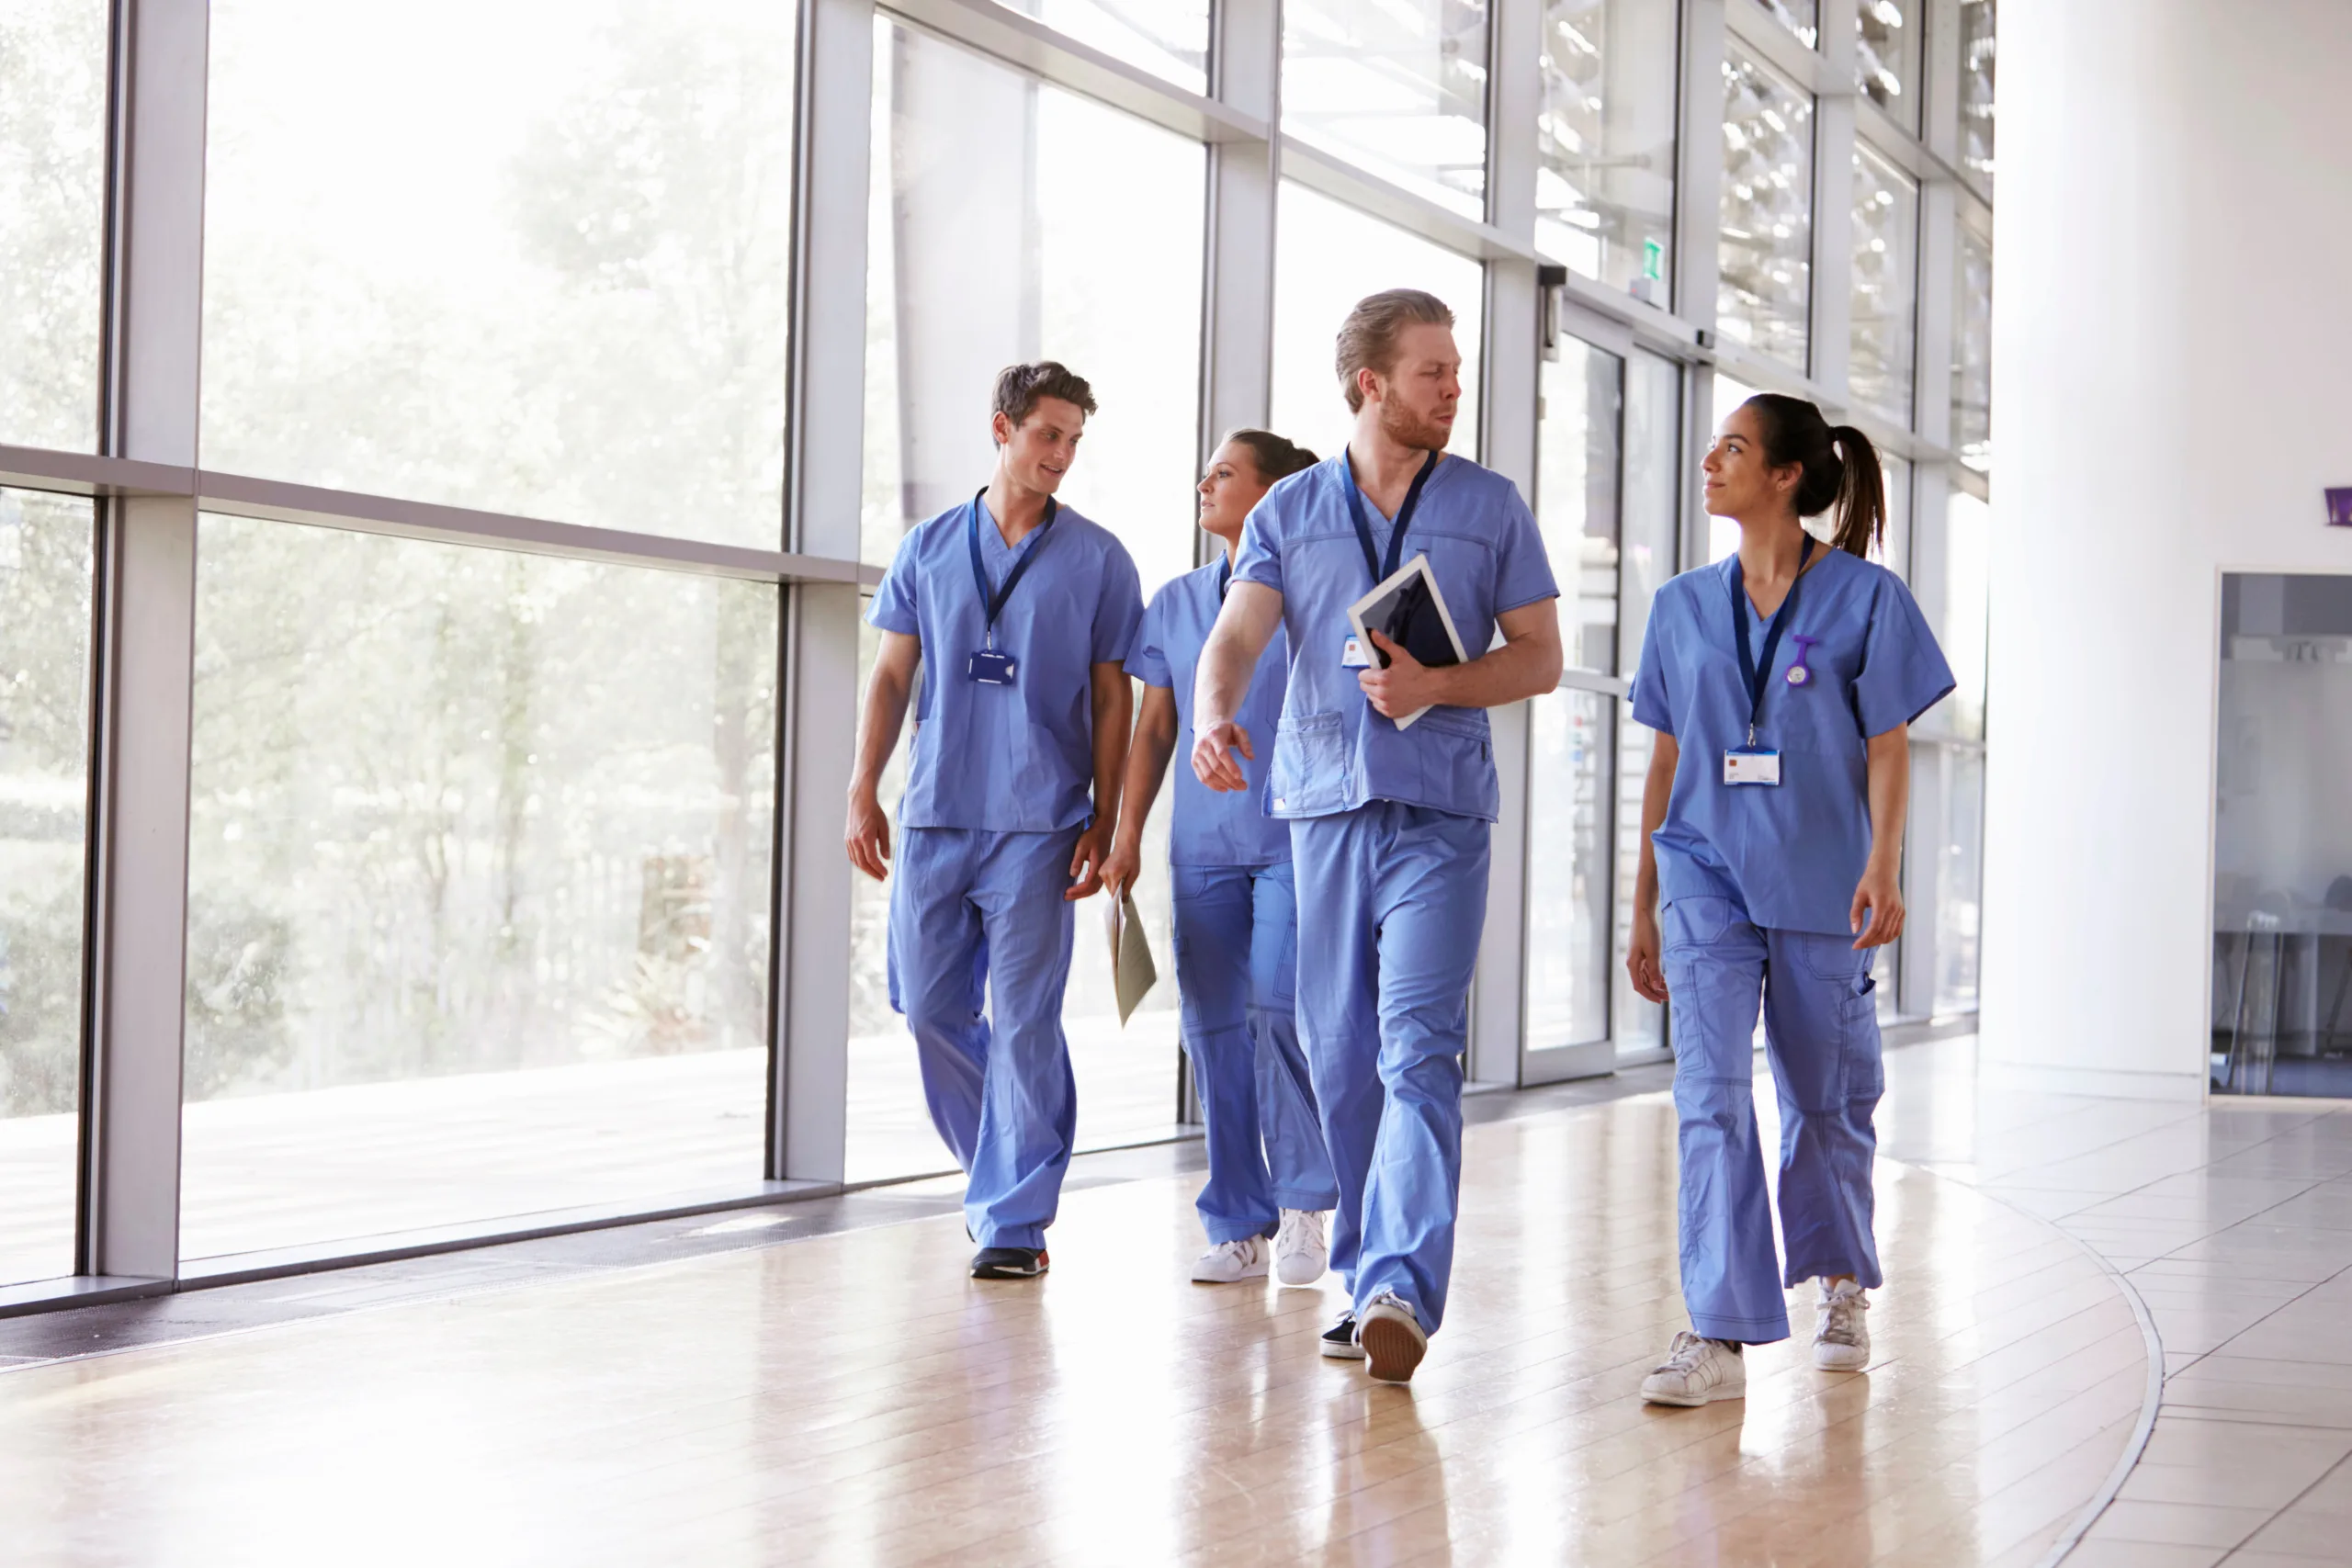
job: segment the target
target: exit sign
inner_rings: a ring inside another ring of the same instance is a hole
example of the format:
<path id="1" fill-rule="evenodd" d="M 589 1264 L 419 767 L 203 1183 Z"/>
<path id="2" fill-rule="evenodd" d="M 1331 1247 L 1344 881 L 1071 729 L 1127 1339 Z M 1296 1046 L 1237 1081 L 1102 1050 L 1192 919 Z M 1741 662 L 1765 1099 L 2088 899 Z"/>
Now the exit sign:
<path id="1" fill-rule="evenodd" d="M 2328 489 L 2325 492 L 2328 509 L 2328 521 L 2331 525 L 2352 527 L 2352 488 Z"/>

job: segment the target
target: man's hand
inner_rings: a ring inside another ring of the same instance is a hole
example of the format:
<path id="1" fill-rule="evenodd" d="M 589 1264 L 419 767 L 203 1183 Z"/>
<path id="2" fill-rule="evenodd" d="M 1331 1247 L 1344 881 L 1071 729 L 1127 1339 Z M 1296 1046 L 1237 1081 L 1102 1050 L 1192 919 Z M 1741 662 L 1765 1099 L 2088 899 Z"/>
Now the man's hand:
<path id="1" fill-rule="evenodd" d="M 1115 837 L 1110 852 L 1103 862 L 1100 873 L 1102 886 L 1115 898 L 1123 897 L 1132 886 L 1140 870 L 1140 845 L 1122 832 Z"/>
<path id="2" fill-rule="evenodd" d="M 1238 748 L 1243 758 L 1254 761 L 1254 752 L 1247 731 L 1230 720 L 1201 731 L 1195 739 L 1191 761 L 1197 778 L 1208 788 L 1224 793 L 1242 792 L 1250 788 L 1247 774 L 1230 753 Z"/>
<path id="3" fill-rule="evenodd" d="M 1629 976 L 1638 995 L 1654 1003 L 1666 1004 L 1668 996 L 1660 961 L 1661 941 L 1655 913 L 1645 908 L 1636 910 L 1634 918 L 1626 963 Z"/>
<path id="4" fill-rule="evenodd" d="M 1368 633 L 1376 648 L 1389 656 L 1391 661 L 1385 670 L 1375 665 L 1359 671 L 1359 684 L 1376 712 L 1392 720 L 1434 705 L 1439 699 L 1435 691 L 1437 676 L 1377 629 Z"/>
<path id="5" fill-rule="evenodd" d="M 877 881 L 887 880 L 887 863 L 891 856 L 889 822 L 875 790 L 868 788 L 852 790 L 845 835 L 846 851 L 853 865 Z"/>
<path id="6" fill-rule="evenodd" d="M 1102 886 L 1102 870 L 1116 825 L 1098 820 L 1080 834 L 1069 868 L 1073 886 L 1065 893 L 1065 901 L 1076 901 L 1091 896 Z"/>
<path id="7" fill-rule="evenodd" d="M 1905 918 L 1905 908 L 1900 894 L 1898 867 L 1882 863 L 1874 859 L 1867 867 L 1856 889 L 1849 916 L 1849 928 L 1858 933 L 1852 945 L 1855 951 L 1886 945 L 1899 938 Z"/>

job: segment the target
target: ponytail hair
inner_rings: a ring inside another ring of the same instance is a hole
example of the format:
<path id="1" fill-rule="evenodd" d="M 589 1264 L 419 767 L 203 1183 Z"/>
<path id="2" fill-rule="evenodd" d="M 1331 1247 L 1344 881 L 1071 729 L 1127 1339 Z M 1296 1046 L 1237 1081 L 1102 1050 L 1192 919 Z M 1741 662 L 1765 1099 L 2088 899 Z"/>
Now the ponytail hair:
<path id="1" fill-rule="evenodd" d="M 1849 425 L 1829 426 L 1818 407 L 1810 401 L 1777 393 L 1758 393 L 1741 405 L 1752 412 L 1758 426 L 1767 463 L 1775 468 L 1796 466 L 1803 469 L 1794 499 L 1799 517 L 1821 515 L 1835 507 L 1838 515 L 1833 543 L 1857 557 L 1867 557 L 1874 544 L 1883 543 L 1887 510 L 1882 465 L 1872 443 L 1860 430 Z"/>
<path id="2" fill-rule="evenodd" d="M 1319 460 L 1314 452 L 1270 431 L 1242 427 L 1227 433 L 1220 444 L 1238 444 L 1250 452 L 1262 481 L 1268 485 L 1313 466 Z"/>

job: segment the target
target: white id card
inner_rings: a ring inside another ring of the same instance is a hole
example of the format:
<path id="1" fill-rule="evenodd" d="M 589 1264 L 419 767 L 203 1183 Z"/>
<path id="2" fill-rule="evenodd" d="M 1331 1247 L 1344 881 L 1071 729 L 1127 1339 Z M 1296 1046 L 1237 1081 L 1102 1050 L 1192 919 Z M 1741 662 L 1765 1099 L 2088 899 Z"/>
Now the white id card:
<path id="1" fill-rule="evenodd" d="M 1776 750 L 1733 749 L 1724 752 L 1724 783 L 1727 785 L 1762 785 L 1778 786 L 1781 783 L 1781 754 Z"/>
<path id="2" fill-rule="evenodd" d="M 1358 669 L 1370 667 L 1371 661 L 1358 638 L 1351 635 L 1344 642 L 1341 661 L 1342 668 Z"/>

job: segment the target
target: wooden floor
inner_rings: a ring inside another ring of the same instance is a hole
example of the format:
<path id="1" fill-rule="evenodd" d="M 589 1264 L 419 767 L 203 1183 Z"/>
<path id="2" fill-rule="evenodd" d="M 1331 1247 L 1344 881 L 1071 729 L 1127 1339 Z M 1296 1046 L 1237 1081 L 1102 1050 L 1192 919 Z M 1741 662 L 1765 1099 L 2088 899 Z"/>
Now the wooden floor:
<path id="1" fill-rule="evenodd" d="M 1674 1284 L 1672 1111 L 1655 1096 L 1471 1128 L 1452 1315 L 1410 1389 L 1385 1388 L 1314 1353 L 1338 1291 L 1190 1286 L 1182 1269 L 1198 1245 L 1188 1181 L 1152 1179 L 1071 1190 L 1052 1236 L 1055 1271 L 1042 1283 L 973 1283 L 962 1272 L 969 1248 L 954 1216 L 775 1245 L 569 1284 L 478 1294 L 0 1373 L 0 1561 L 10 1564 L 1165 1563 L 2034 1563 L 2100 1490 L 2131 1438 L 2147 1381 L 2144 1343 L 2125 1294 L 2075 1239 L 1961 1181 L 1888 1161 L 1880 1167 L 1881 1229 L 1891 1281 L 1871 1316 L 1877 1360 L 1859 1377 L 1813 1372 L 1796 1344 L 1753 1350 L 1749 1398 L 1690 1412 L 1643 1407 L 1634 1391 L 1682 1319 Z"/>

